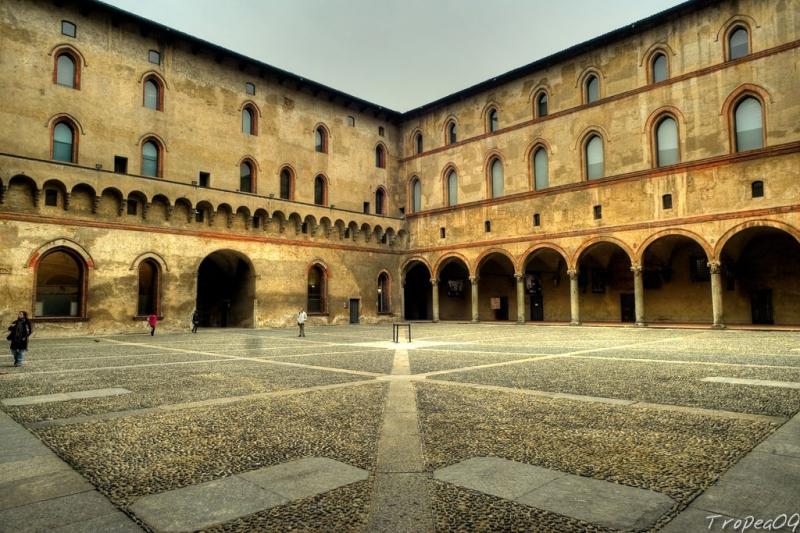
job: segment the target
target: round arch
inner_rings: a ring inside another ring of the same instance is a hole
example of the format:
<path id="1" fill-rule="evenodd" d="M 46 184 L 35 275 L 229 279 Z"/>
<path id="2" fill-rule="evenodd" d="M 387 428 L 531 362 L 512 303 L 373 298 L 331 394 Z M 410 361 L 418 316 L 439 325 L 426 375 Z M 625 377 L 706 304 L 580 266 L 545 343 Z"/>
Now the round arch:
<path id="1" fill-rule="evenodd" d="M 678 228 L 672 228 L 657 232 L 649 236 L 636 248 L 631 257 L 634 264 L 640 264 L 647 249 L 652 243 L 664 237 L 675 236 L 680 236 L 685 237 L 693 241 L 701 247 L 710 261 L 713 256 L 713 250 L 711 246 L 705 239 L 695 232 Z"/>
<path id="2" fill-rule="evenodd" d="M 197 290 L 196 308 L 200 315 L 200 324 L 207 327 L 255 327 L 255 287 L 256 271 L 250 258 L 242 252 L 231 249 L 219 249 L 208 254 L 196 264 L 197 280 Z"/>
<path id="3" fill-rule="evenodd" d="M 508 259 L 515 273 L 519 272 L 517 268 L 517 261 L 510 252 L 504 249 L 495 247 L 484 250 L 479 255 L 473 262 L 471 266 L 470 271 L 474 273 L 474 275 L 479 275 L 480 269 L 487 258 L 493 254 L 500 254 Z"/>
<path id="4" fill-rule="evenodd" d="M 434 279 L 438 279 L 443 268 L 453 261 L 458 261 L 462 262 L 464 267 L 470 276 L 473 274 L 469 260 L 463 255 L 457 252 L 450 252 L 438 258 L 434 264 L 431 271 Z"/>
<path id="5" fill-rule="evenodd" d="M 563 260 L 565 264 L 569 264 L 569 256 L 565 250 L 556 244 L 548 242 L 544 242 L 542 243 L 538 243 L 530 247 L 521 254 L 520 255 L 515 264 L 515 268 L 517 272 L 524 272 L 526 265 L 536 252 L 543 250 L 551 250 L 558 254 Z"/>
<path id="6" fill-rule="evenodd" d="M 73 240 L 65 238 L 60 238 L 48 242 L 42 245 L 30 254 L 25 268 L 34 268 L 44 255 L 56 249 L 61 248 L 67 249 L 76 254 L 82 259 L 87 269 L 94 269 L 95 265 L 94 260 L 85 248 Z"/>
<path id="7" fill-rule="evenodd" d="M 721 253 L 728 241 L 737 234 L 747 229 L 758 227 L 769 227 L 781 230 L 792 236 L 800 243 L 800 229 L 794 227 L 786 223 L 780 221 L 765 219 L 760 220 L 748 221 L 737 225 L 727 230 L 717 242 L 714 248 L 713 255 L 709 255 L 711 261 L 720 261 Z"/>
<path id="8" fill-rule="evenodd" d="M 134 271 L 138 268 L 139 264 L 146 260 L 152 260 L 156 262 L 164 272 L 169 272 L 169 269 L 166 260 L 159 254 L 155 252 L 149 251 L 141 254 L 134 259 L 129 268 L 130 271 Z"/>
<path id="9" fill-rule="evenodd" d="M 590 248 L 597 244 L 605 242 L 619 246 L 626 254 L 629 260 L 633 263 L 633 259 L 635 256 L 631 247 L 623 241 L 615 237 L 607 236 L 601 236 L 588 240 L 581 244 L 571 257 L 569 265 L 571 269 L 577 269 L 582 255 Z"/>

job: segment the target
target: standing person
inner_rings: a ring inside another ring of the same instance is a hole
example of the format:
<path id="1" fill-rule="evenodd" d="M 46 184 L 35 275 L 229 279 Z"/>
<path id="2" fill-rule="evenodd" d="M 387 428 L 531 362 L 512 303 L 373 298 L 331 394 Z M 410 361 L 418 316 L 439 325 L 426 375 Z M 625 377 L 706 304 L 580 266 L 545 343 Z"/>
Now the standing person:
<path id="1" fill-rule="evenodd" d="M 23 362 L 25 357 L 28 346 L 28 339 L 32 333 L 32 324 L 28 317 L 27 312 L 23 311 L 19 311 L 17 320 L 14 321 L 8 329 L 10 332 L 6 339 L 12 342 L 10 346 L 14 361 L 14 366 L 19 367 L 23 366 Z"/>
<path id="2" fill-rule="evenodd" d="M 155 313 L 153 313 L 148 317 L 147 322 L 151 329 L 150 335 L 153 336 L 158 322 L 158 318 Z"/>
<path id="3" fill-rule="evenodd" d="M 304 325 L 307 319 L 307 315 L 305 311 L 301 307 L 301 309 L 297 316 L 297 323 L 299 327 L 299 333 L 298 337 L 305 337 Z"/>
<path id="4" fill-rule="evenodd" d="M 193 312 L 191 319 L 192 327 L 192 333 L 196 333 L 200 321 L 200 317 L 199 313 L 197 309 L 196 308 Z"/>

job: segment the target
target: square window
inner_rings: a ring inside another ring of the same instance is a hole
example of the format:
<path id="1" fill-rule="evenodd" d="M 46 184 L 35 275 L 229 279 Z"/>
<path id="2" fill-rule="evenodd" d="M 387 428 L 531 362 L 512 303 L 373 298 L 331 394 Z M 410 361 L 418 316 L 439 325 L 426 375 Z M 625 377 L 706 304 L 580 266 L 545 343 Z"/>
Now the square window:
<path id="1" fill-rule="evenodd" d="M 128 158 L 120 156 L 114 156 L 114 172 L 121 174 L 127 174 L 127 170 Z"/>
<path id="2" fill-rule="evenodd" d="M 379 136 L 383 137 L 385 134 L 385 132 L 384 127 L 380 126 L 378 129 Z"/>
<path id="3" fill-rule="evenodd" d="M 370 203 L 368 202 L 364 202 L 363 205 L 363 211 L 365 214 L 369 214 L 370 212 Z"/>
<path id="4" fill-rule="evenodd" d="M 533 216 L 533 225 L 536 226 L 540 226 L 541 222 L 540 221 L 540 214 L 536 213 Z"/>
<path id="5" fill-rule="evenodd" d="M 355 117 L 347 115 L 347 120 L 348 126 L 353 127 L 355 127 Z"/>
<path id="6" fill-rule="evenodd" d="M 441 227 L 439 232 L 440 234 L 440 238 L 444 239 L 446 236 L 446 229 L 443 227 Z"/>
<path id="7" fill-rule="evenodd" d="M 210 181 L 210 173 L 201 171 L 200 173 L 199 171 L 199 186 L 202 187 L 209 187 Z"/>
<path id="8" fill-rule="evenodd" d="M 245 85 L 246 90 L 246 94 L 251 95 L 255 95 L 255 86 L 253 83 L 247 82 Z"/>
<path id="9" fill-rule="evenodd" d="M 752 182 L 751 187 L 752 198 L 760 197 L 764 197 L 764 185 L 762 180 Z"/>
<path id="10" fill-rule="evenodd" d="M 138 202 L 135 200 L 129 199 L 127 202 L 127 214 L 130 215 L 136 215 L 138 210 Z"/>
<path id="11" fill-rule="evenodd" d="M 160 59 L 161 55 L 160 52 L 154 50 L 150 50 L 148 54 L 148 58 L 149 62 L 154 63 L 152 64 L 160 65 Z"/>
<path id="12" fill-rule="evenodd" d="M 64 20 L 61 23 L 61 32 L 63 35 L 75 38 L 76 36 L 76 26 L 74 23 Z"/>
<path id="13" fill-rule="evenodd" d="M 602 218 L 602 206 L 598 205 L 597 205 L 593 207 L 593 215 L 595 220 L 598 220 Z"/>
<path id="14" fill-rule="evenodd" d="M 484 222 L 484 229 L 486 233 L 491 232 L 491 221 L 488 221 L 488 220 Z"/>
<path id="15" fill-rule="evenodd" d="M 45 206 L 57 206 L 58 192 L 54 189 L 45 189 Z"/>
<path id="16" fill-rule="evenodd" d="M 670 194 L 666 194 L 662 196 L 662 205 L 663 209 L 672 209 L 672 195 Z"/>

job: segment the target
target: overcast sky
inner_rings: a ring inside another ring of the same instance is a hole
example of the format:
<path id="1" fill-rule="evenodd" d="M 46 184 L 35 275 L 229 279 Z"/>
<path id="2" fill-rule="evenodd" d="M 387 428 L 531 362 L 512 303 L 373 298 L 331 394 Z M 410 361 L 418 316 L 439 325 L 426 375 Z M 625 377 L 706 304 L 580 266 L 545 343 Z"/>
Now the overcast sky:
<path id="1" fill-rule="evenodd" d="M 596 36 L 629 24 L 678 4 L 679 0 L 526 0 L 140 0 L 103 0 L 112 5 L 350 94 L 398 111 L 409 110 Z"/>

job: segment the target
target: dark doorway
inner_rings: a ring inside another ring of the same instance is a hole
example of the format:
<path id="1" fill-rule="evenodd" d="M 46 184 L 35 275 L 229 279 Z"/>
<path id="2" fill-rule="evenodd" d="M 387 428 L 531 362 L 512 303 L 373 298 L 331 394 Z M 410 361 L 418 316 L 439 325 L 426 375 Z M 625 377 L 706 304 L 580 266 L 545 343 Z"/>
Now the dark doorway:
<path id="1" fill-rule="evenodd" d="M 426 265 L 420 262 L 414 262 L 407 270 L 405 275 L 404 292 L 404 318 L 408 320 L 430 320 L 432 316 L 432 293 L 431 274 Z"/>
<path id="2" fill-rule="evenodd" d="M 359 324 L 359 309 L 360 299 L 349 299 L 350 320 L 350 324 Z"/>
<path id="3" fill-rule="evenodd" d="M 438 288 L 439 294 L 440 320 L 458 320 L 469 321 L 471 317 L 471 286 L 468 268 L 459 258 L 452 258 L 444 266 L 440 267 L 438 276 L 439 282 Z"/>
<path id="4" fill-rule="evenodd" d="M 753 324 L 774 324 L 772 298 L 772 289 L 759 289 L 751 292 L 751 299 L 752 321 Z"/>
<path id="5" fill-rule="evenodd" d="M 526 291 L 528 292 L 530 300 L 530 316 L 531 321 L 544 321 L 543 294 L 543 290 L 540 279 L 538 275 L 532 275 L 526 279 Z"/>
<path id="6" fill-rule="evenodd" d="M 233 251 L 226 250 L 214 252 L 209 255 L 201 262 L 198 273 L 197 292 L 197 308 L 201 320 L 200 325 L 206 327 L 253 327 L 253 306 L 255 294 L 254 272 L 248 259 L 243 255 Z"/>
<path id="7" fill-rule="evenodd" d="M 509 320 L 509 305 L 508 298 L 503 296 L 504 297 L 499 297 L 499 309 L 495 309 L 495 316 L 496 320 Z"/>
<path id="8" fill-rule="evenodd" d="M 621 322 L 635 322 L 635 298 L 634 294 L 630 293 L 621 293 L 620 296 Z"/>

